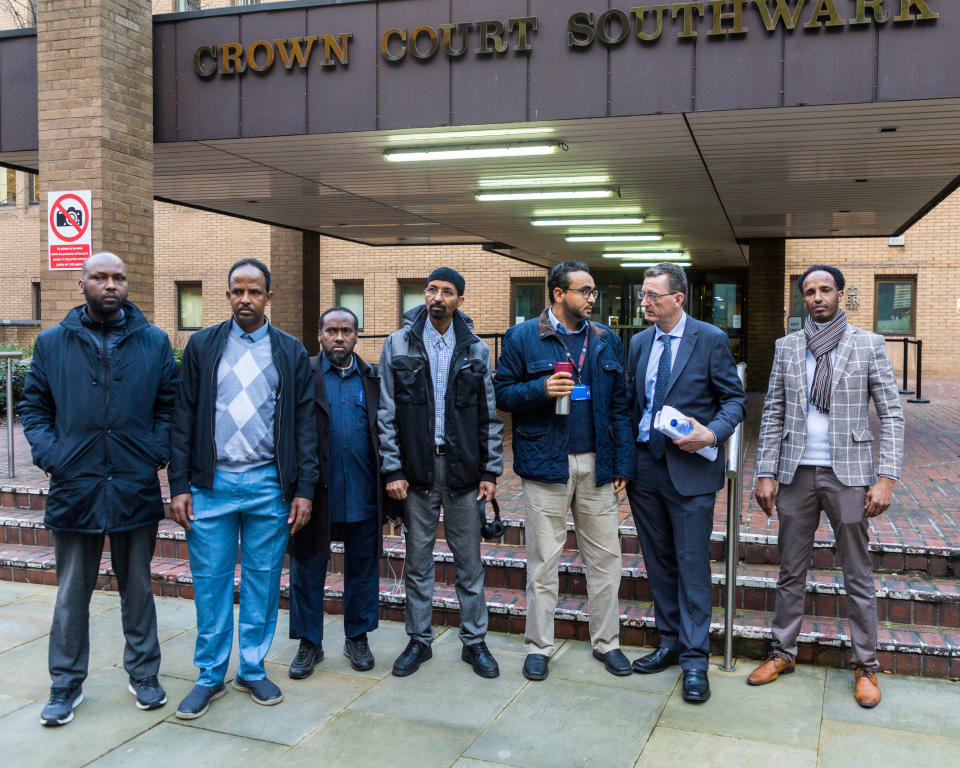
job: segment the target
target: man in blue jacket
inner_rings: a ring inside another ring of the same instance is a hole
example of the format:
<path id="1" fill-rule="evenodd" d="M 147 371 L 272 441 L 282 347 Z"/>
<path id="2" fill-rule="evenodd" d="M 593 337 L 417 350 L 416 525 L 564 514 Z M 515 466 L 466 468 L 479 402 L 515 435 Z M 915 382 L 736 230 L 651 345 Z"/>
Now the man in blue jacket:
<path id="1" fill-rule="evenodd" d="M 637 673 L 657 673 L 679 662 L 683 670 L 683 699 L 702 703 L 711 696 L 707 677 L 712 596 L 710 550 L 715 494 L 724 484 L 724 443 L 745 415 L 746 399 L 725 332 L 714 326 L 689 317 L 683 310 L 688 284 L 683 268 L 667 262 L 645 270 L 641 306 L 654 325 L 631 339 L 627 370 L 636 452 L 636 478 L 627 489 L 653 596 L 660 648 L 632 663 Z M 656 416 L 664 405 L 672 406 L 687 416 L 694 429 L 684 438 L 672 440 L 652 427 Z M 719 449 L 713 461 L 696 453 L 711 444 Z"/>
<path id="2" fill-rule="evenodd" d="M 239 540 L 241 544 L 241 582 L 238 629 L 240 664 L 233 688 L 249 693 L 257 704 L 274 705 L 284 698 L 279 687 L 266 677 L 264 664 L 276 628 L 281 571 L 289 534 L 298 532 L 310 519 L 318 470 L 314 384 L 307 354 L 301 342 L 268 323 L 264 313 L 272 298 L 269 269 L 256 259 L 242 259 L 229 270 L 227 295 L 233 318 L 192 335 L 184 352 L 172 431 L 169 477 L 173 519 L 186 529 L 197 614 L 198 632 L 194 661 L 200 672 L 197 683 L 177 708 L 177 718 L 194 719 L 206 713 L 210 701 L 223 695 L 233 636 L 234 576 Z"/>
<path id="3" fill-rule="evenodd" d="M 43 726 L 68 724 L 81 700 L 89 655 L 89 601 L 97 583 L 105 534 L 110 536 L 111 559 L 121 595 L 121 617 L 126 644 L 123 661 L 139 709 L 155 709 L 167 701 L 157 677 L 161 657 L 149 567 L 163 510 L 157 470 L 167 463 L 170 425 L 176 385 L 176 368 L 167 334 L 149 323 L 137 307 L 127 301 L 128 285 L 123 262 L 113 253 L 100 252 L 85 260 L 79 284 L 87 303 L 71 310 L 59 324 L 39 334 L 18 409 L 35 464 L 51 476 L 43 524 L 53 532 L 58 588 L 49 644 L 50 699 L 40 715 Z"/>
<path id="4" fill-rule="evenodd" d="M 559 587 L 558 565 L 566 537 L 566 511 L 572 509 L 579 549 L 585 563 L 589 604 L 589 623 L 593 655 L 614 675 L 631 675 L 631 666 L 619 647 L 619 589 L 621 574 L 618 497 L 635 472 L 621 342 L 608 328 L 589 320 L 598 292 L 586 264 L 565 261 L 553 267 L 547 278 L 552 305 L 539 316 L 507 330 L 494 381 L 498 408 L 512 414 L 514 470 L 522 478 L 527 510 L 525 524 L 527 559 L 527 611 L 525 641 L 527 655 L 522 673 L 530 680 L 544 680 L 548 674 L 548 661 L 554 650 L 554 619 Z M 557 415 L 555 405 L 559 397 L 570 397 L 569 415 Z M 554 362 L 571 362 L 575 373 L 554 372 Z"/>

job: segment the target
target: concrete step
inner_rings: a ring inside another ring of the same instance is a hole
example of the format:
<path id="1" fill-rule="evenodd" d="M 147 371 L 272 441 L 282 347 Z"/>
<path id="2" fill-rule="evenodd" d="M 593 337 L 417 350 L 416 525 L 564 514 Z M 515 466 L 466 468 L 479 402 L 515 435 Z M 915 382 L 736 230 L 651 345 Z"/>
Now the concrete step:
<path id="1" fill-rule="evenodd" d="M 883 669 L 900 673 L 938 677 L 960 676 L 960 628 L 898 623 L 883 621 L 880 629 L 879 652 Z M 801 630 L 799 658 L 801 662 L 843 667 L 848 663 L 850 639 L 846 620 L 838 617 L 806 616 Z M 53 548 L 36 545 L 3 545 L 0 549 L 0 579 L 34 583 L 57 584 Z M 526 600 L 523 590 L 489 586 L 486 590 L 491 630 L 518 633 L 524 630 Z M 748 658 L 763 658 L 770 638 L 771 611 L 739 610 L 734 622 L 735 653 Z M 654 645 L 658 643 L 652 604 L 646 601 L 621 600 L 620 617 L 622 643 L 634 645 Z M 155 593 L 165 595 L 193 599 L 193 583 L 188 561 L 180 559 L 156 557 L 151 564 Z M 556 631 L 559 638 L 588 639 L 587 602 L 584 596 L 561 594 L 556 613 Z M 402 620 L 405 601 L 403 582 L 398 578 L 387 578 L 380 582 L 380 608 L 383 619 Z M 460 619 L 454 586 L 442 583 L 436 585 L 434 599 L 434 624 L 457 625 Z M 328 576 L 325 587 L 328 612 L 342 612 L 343 578 L 335 573 Z M 117 586 L 108 553 L 102 558 L 98 588 L 116 590 Z M 717 650 L 721 649 L 724 618 L 720 609 L 715 609 L 710 632 Z M 282 581 L 281 606 L 286 608 L 289 592 L 289 577 L 285 570 Z M 235 577 L 235 595 L 239 596 L 240 573 L 238 567 Z"/>

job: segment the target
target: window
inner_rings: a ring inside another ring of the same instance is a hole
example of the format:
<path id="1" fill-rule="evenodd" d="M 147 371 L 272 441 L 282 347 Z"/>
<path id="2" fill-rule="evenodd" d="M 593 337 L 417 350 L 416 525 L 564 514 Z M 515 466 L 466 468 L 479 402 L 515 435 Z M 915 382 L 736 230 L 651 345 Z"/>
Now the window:
<path id="1" fill-rule="evenodd" d="M 177 283 L 178 303 L 178 330 L 197 330 L 202 328 L 202 283 Z"/>
<path id="2" fill-rule="evenodd" d="M 12 169 L 0 167 L 0 205 L 16 205 L 16 172 Z"/>
<path id="3" fill-rule="evenodd" d="M 39 183 L 38 174 L 27 174 L 27 198 L 28 204 L 39 204 Z"/>
<path id="4" fill-rule="evenodd" d="M 41 283 L 37 282 L 32 282 L 31 286 L 32 288 L 32 319 L 36 321 L 41 321 Z"/>
<path id="5" fill-rule="evenodd" d="M 201 5 L 200 0 L 176 0 L 176 12 L 183 12 L 200 10 Z"/>
<path id="6" fill-rule="evenodd" d="M 794 275 L 790 277 L 791 283 L 791 303 L 790 316 L 801 318 L 801 323 L 805 321 L 808 313 L 802 299 L 802 294 L 798 284 L 800 275 Z"/>
<path id="7" fill-rule="evenodd" d="M 875 279 L 875 331 L 880 334 L 893 335 L 915 335 L 916 277 L 885 277 Z"/>
<path id="8" fill-rule="evenodd" d="M 400 324 L 402 325 L 402 319 L 404 314 L 409 310 L 424 304 L 424 284 L 422 280 L 415 281 L 400 281 Z"/>
<path id="9" fill-rule="evenodd" d="M 362 331 L 364 327 L 364 319 L 363 282 L 337 282 L 336 287 L 337 305 L 346 307 L 355 313 L 358 319 L 359 329 Z"/>
<path id="10" fill-rule="evenodd" d="M 545 287 L 543 281 L 517 281 L 512 283 L 512 299 L 511 303 L 512 309 L 510 320 L 511 325 L 518 324 L 530 319 L 537 317 L 543 312 L 545 299 Z"/>

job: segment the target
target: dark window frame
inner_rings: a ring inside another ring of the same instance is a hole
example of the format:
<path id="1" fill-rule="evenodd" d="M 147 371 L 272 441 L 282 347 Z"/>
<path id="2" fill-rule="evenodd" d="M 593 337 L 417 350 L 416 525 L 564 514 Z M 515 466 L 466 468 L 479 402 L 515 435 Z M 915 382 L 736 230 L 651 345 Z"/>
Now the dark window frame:
<path id="1" fill-rule="evenodd" d="M 404 287 L 416 286 L 422 297 L 425 281 L 421 278 L 398 278 L 397 282 L 398 286 L 398 322 L 399 326 L 403 326 L 403 320 L 404 310 L 403 305 Z"/>
<path id="2" fill-rule="evenodd" d="M 42 290 L 41 283 L 35 281 L 31 283 L 32 297 L 32 319 L 35 321 L 41 321 L 42 301 Z"/>
<path id="3" fill-rule="evenodd" d="M 176 281 L 177 297 L 177 327 L 179 331 L 194 331 L 202 329 L 202 281 Z M 183 304 L 182 306 L 183 290 L 185 287 L 196 287 L 200 289 L 201 305 L 201 324 L 195 327 L 191 326 L 185 326 L 183 323 Z"/>
<path id="4" fill-rule="evenodd" d="M 28 205 L 39 205 L 39 193 L 38 174 L 31 173 L 27 175 L 27 201 Z"/>
<path id="5" fill-rule="evenodd" d="M 15 207 L 17 203 L 17 188 L 16 171 L 12 169 L 0 166 L 0 171 L 6 173 L 8 180 L 12 174 L 12 193 L 10 193 L 9 184 L 6 189 L 7 195 L 0 200 L 0 206 L 7 207 Z"/>
<path id="6" fill-rule="evenodd" d="M 510 300 L 509 305 L 510 313 L 507 319 L 507 327 L 515 326 L 517 290 L 520 287 L 526 287 L 531 286 L 538 287 L 542 292 L 544 310 L 551 305 L 547 293 L 547 282 L 546 277 L 542 278 L 512 277 L 510 288 Z"/>
<path id="7" fill-rule="evenodd" d="M 885 337 L 912 337 L 916 335 L 917 295 L 917 275 L 874 275 L 873 325 L 874 332 Z M 878 329 L 879 315 L 878 317 L 880 284 L 888 284 L 907 283 L 911 284 L 911 296 L 909 317 L 910 321 L 910 327 L 908 331 L 882 331 Z"/>

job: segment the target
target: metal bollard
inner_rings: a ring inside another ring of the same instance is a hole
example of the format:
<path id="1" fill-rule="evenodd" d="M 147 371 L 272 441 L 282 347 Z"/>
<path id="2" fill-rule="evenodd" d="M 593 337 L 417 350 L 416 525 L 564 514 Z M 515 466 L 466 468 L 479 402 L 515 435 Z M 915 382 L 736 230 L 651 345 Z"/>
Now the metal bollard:
<path id="1" fill-rule="evenodd" d="M 918 340 L 913 342 L 916 346 L 917 350 L 916 357 L 916 397 L 912 398 L 908 398 L 907 402 L 912 403 L 917 403 L 922 404 L 931 402 L 930 400 L 922 397 L 922 340 Z"/>
<path id="2" fill-rule="evenodd" d="M 727 488 L 727 517 L 726 580 L 724 626 L 724 660 L 720 670 L 730 672 L 735 670 L 733 659 L 733 622 L 736 612 L 736 600 L 740 517 L 742 509 L 742 469 L 744 449 L 743 426 L 742 421 L 727 442 L 727 459 L 726 466 Z M 737 369 L 742 385 L 746 389 L 746 363 L 739 363 Z"/>
<path id="3" fill-rule="evenodd" d="M 914 391 L 908 388 L 908 352 L 910 340 L 905 337 L 902 339 L 903 345 L 903 385 L 899 392 L 901 394 L 914 394 Z"/>
<path id="4" fill-rule="evenodd" d="M 6 407 L 7 429 L 8 478 L 15 478 L 14 440 L 13 417 L 13 364 L 22 357 L 22 353 L 18 351 L 1 351 L 0 359 L 6 359 Z"/>

